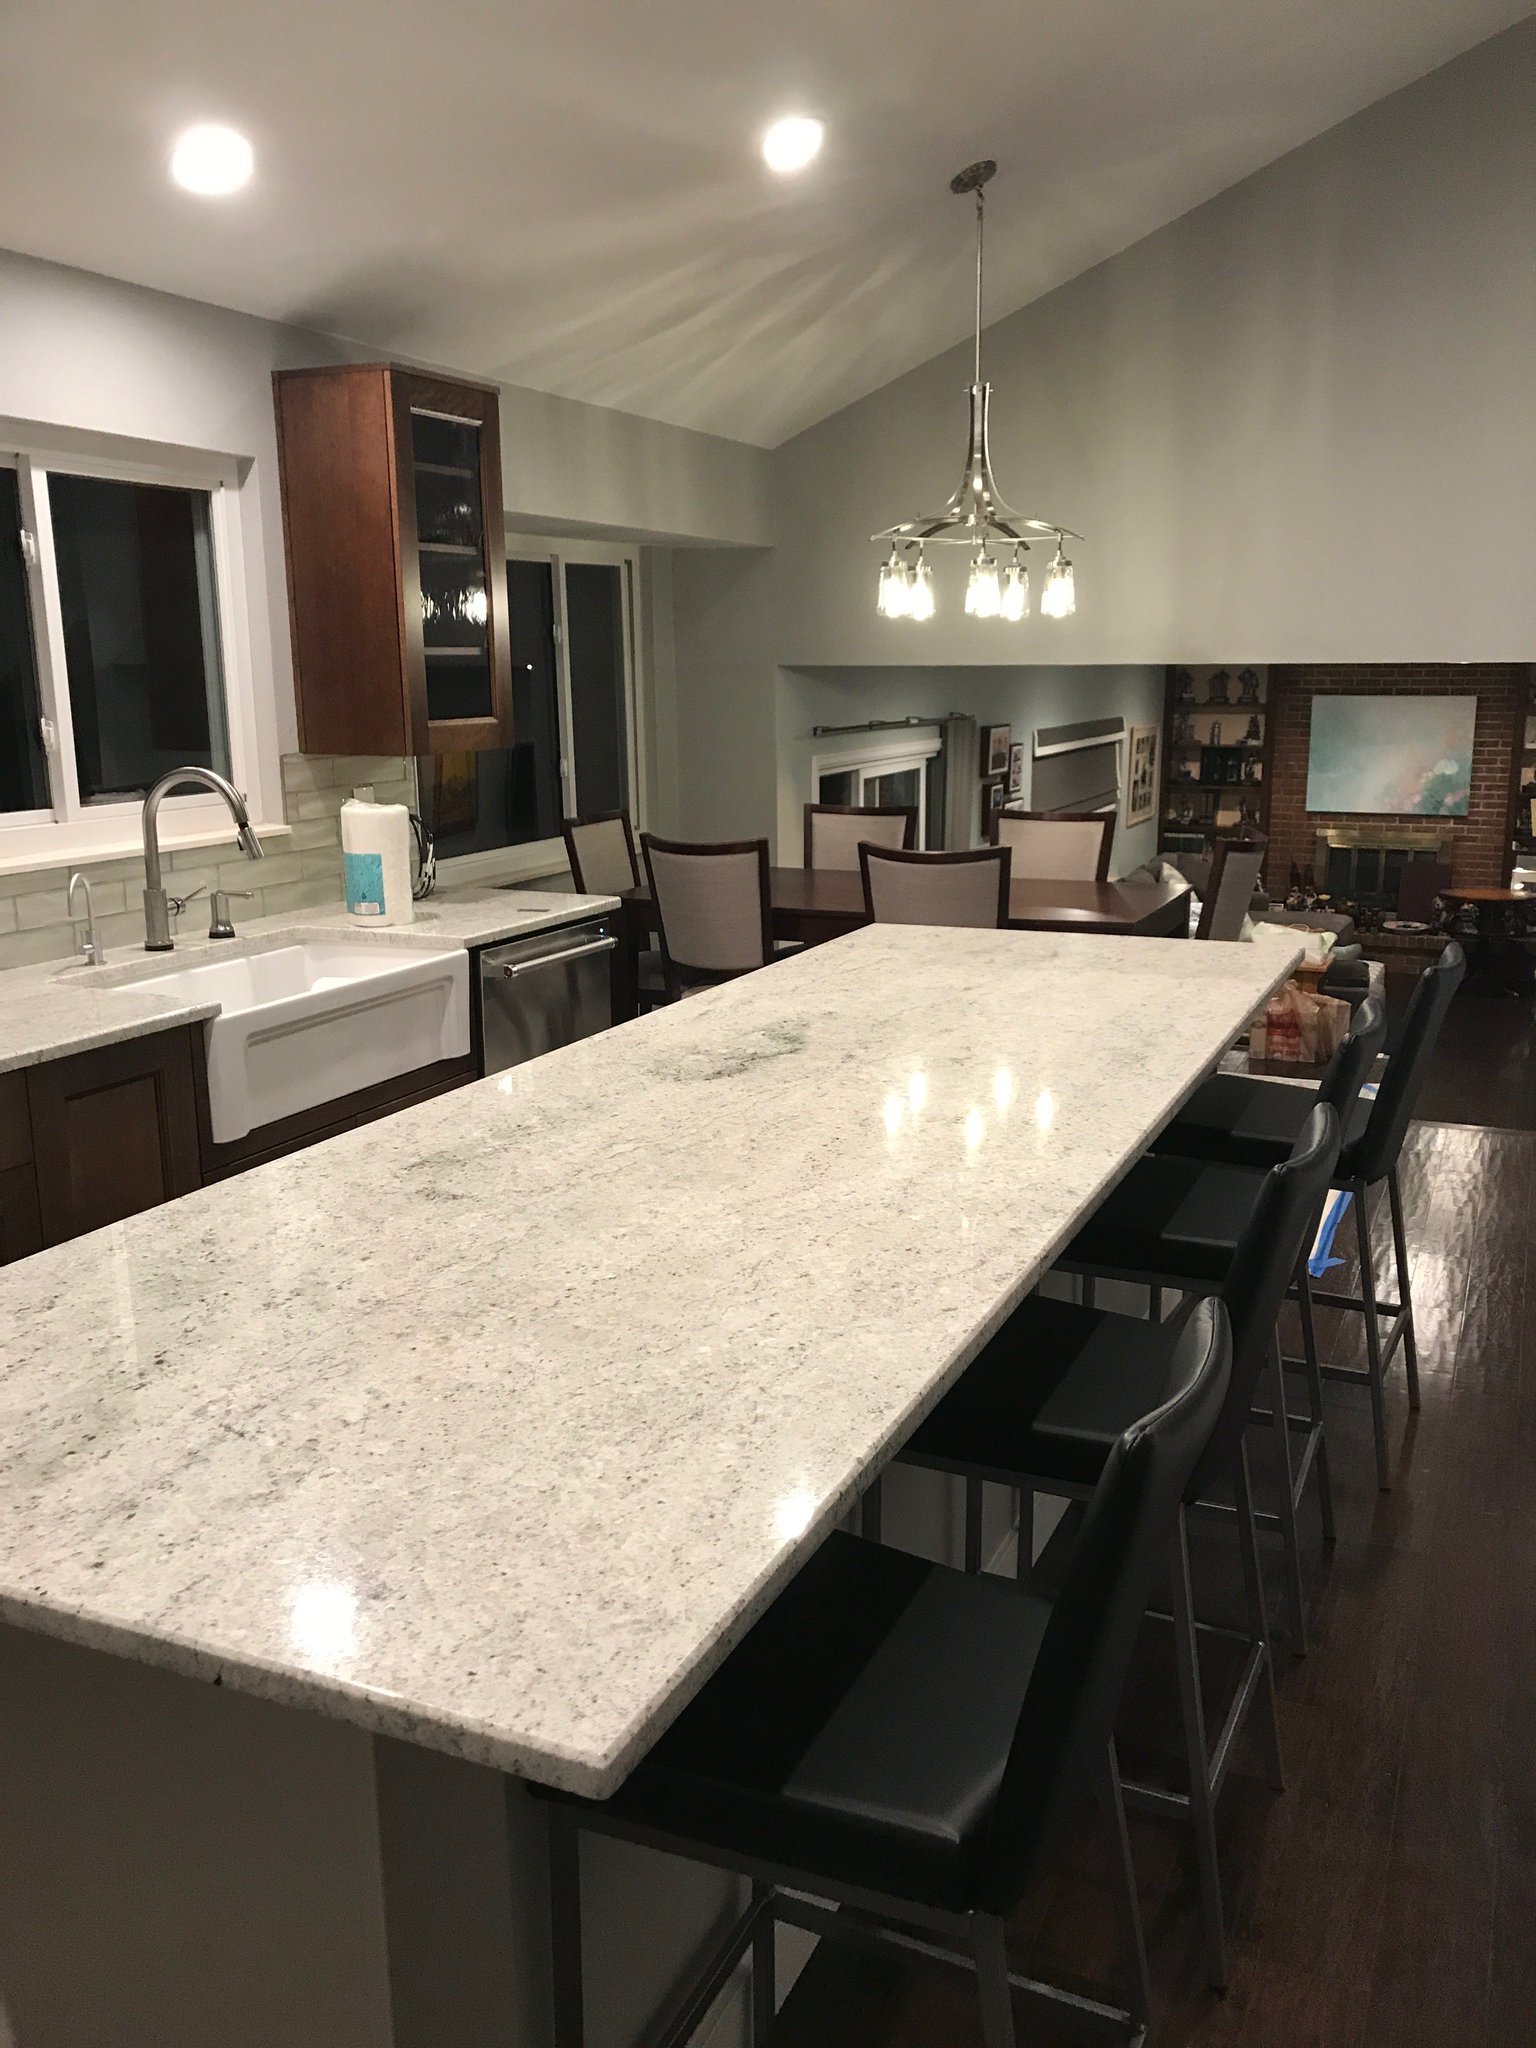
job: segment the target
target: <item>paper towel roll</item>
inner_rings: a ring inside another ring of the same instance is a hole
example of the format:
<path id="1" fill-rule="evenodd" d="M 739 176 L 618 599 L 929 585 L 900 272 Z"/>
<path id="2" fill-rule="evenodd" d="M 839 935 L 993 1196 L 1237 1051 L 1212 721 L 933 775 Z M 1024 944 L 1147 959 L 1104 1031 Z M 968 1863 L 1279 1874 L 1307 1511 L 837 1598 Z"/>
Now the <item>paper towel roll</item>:
<path id="1" fill-rule="evenodd" d="M 410 832 L 408 811 L 403 805 L 375 804 L 349 799 L 341 805 L 340 818 L 346 909 L 353 917 L 379 926 L 411 923 L 414 916 L 410 868 Z"/>

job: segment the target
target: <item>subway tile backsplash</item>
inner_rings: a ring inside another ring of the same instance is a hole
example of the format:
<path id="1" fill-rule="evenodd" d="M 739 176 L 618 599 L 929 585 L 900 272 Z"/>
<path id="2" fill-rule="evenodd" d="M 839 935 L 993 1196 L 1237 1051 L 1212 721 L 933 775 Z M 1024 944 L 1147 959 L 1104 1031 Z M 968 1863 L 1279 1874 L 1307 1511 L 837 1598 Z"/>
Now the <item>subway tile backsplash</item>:
<path id="1" fill-rule="evenodd" d="M 180 896 L 200 886 L 204 889 L 178 923 L 188 932 L 206 931 L 209 893 L 214 887 L 253 893 L 233 906 L 236 926 L 254 917 L 286 914 L 336 903 L 341 897 L 339 808 L 355 787 L 371 785 L 377 802 L 416 804 L 411 761 L 397 757 L 328 757 L 292 755 L 281 761 L 287 836 L 274 840 L 261 863 L 246 862 L 233 847 L 201 847 L 167 853 L 164 863 L 167 890 Z M 68 958 L 76 950 L 76 934 L 67 917 L 67 866 L 0 874 L 0 969 Z M 143 868 L 141 856 L 77 863 L 91 880 L 99 935 L 107 948 L 142 946 L 144 932 L 141 903 Z"/>

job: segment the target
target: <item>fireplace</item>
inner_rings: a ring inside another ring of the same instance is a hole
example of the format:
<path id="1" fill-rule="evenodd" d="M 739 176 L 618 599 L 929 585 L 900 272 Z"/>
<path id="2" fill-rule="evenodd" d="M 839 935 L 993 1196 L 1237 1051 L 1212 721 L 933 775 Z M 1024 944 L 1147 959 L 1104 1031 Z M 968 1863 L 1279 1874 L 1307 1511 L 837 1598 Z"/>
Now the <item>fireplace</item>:
<path id="1" fill-rule="evenodd" d="M 1316 832 L 1313 870 L 1318 886 L 1335 901 L 1349 901 L 1364 909 L 1390 914 L 1397 909 L 1403 870 L 1411 861 L 1450 861 L 1454 835 L 1434 826 L 1406 826 L 1386 820 L 1354 826 L 1327 825 Z"/>

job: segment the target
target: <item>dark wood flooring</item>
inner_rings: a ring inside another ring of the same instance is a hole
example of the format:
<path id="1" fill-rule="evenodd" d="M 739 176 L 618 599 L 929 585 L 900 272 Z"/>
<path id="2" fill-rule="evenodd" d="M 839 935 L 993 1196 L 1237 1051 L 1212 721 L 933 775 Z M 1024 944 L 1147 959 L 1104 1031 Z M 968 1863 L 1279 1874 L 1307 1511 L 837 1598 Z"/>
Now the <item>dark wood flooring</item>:
<path id="1" fill-rule="evenodd" d="M 1478 988 L 1460 993 L 1451 1006 L 1427 1074 L 1420 1108 L 1425 1117 L 1434 1121 L 1479 1124 L 1508 1130 L 1536 1131 L 1536 1007 L 1531 998 L 1497 993 Z M 1388 986 L 1389 1013 L 1398 1015 L 1412 981 L 1391 976 Z"/>
<path id="2" fill-rule="evenodd" d="M 1287 1790 L 1272 1794 L 1245 1752 L 1223 1794 L 1223 1850 L 1233 1947 L 1232 1985 L 1224 1997 L 1204 1989 L 1193 1865 L 1180 1832 L 1160 1823 L 1132 1822 L 1159 2009 L 1149 2041 L 1162 2048 L 1531 2048 L 1536 2039 L 1536 1325 L 1531 1243 L 1536 1204 L 1536 1134 L 1425 1123 L 1412 1132 L 1403 1166 L 1421 1343 L 1423 1411 L 1410 1422 L 1399 1376 L 1389 1403 L 1395 1490 L 1376 1490 L 1364 1391 L 1330 1386 L 1329 1430 L 1338 1512 L 1337 1547 L 1325 1554 L 1311 1515 L 1314 1646 L 1304 1660 L 1278 1652 Z M 784 2004 L 774 2048 L 971 2048 L 980 2038 L 968 1984 L 941 1971 L 909 1970 L 824 1940 Z M 1087 1830 L 1065 1867 L 1018 1918 L 1019 1961 L 1040 1974 L 1080 1982 L 1113 1969 L 1111 1907 L 1097 1842 Z M 1150 1640 L 1129 1693 L 1121 1743 L 1129 1752 L 1177 1734 L 1170 1681 Z M 1229 1537 L 1213 1530 L 1197 1560 L 1197 1594 L 1207 1611 L 1225 1598 Z M 1330 1356 L 1348 1362 L 1360 1356 L 1358 1320 L 1333 1316 L 1322 1334 Z M 1069 2036 L 1034 2030 L 1021 2015 L 1020 2048 L 1055 2048 Z"/>

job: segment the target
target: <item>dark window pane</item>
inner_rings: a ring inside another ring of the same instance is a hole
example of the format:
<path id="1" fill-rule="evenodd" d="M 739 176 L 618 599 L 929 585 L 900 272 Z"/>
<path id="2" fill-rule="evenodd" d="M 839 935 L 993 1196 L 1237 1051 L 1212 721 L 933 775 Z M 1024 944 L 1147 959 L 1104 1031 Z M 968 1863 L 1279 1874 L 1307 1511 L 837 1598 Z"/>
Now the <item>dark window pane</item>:
<path id="1" fill-rule="evenodd" d="M 0 813 L 50 808 L 50 796 L 46 766 L 39 733 L 40 710 L 26 573 L 21 547 L 21 522 L 18 479 L 14 470 L 0 468 Z"/>
<path id="2" fill-rule="evenodd" d="M 208 492 L 54 473 L 48 479 L 80 793 L 86 802 L 138 796 L 175 765 L 196 764 L 230 772 Z"/>
<path id="3" fill-rule="evenodd" d="M 442 754 L 419 760 L 419 783 L 424 816 L 433 830 L 439 855 L 446 858 L 559 836 L 561 803 L 551 564 L 511 561 L 508 565 L 515 745 L 512 749 Z"/>
<path id="4" fill-rule="evenodd" d="M 618 565 L 574 563 L 566 565 L 565 578 L 577 808 L 583 816 L 629 807 L 628 747 L 623 633 L 624 572 Z"/>

